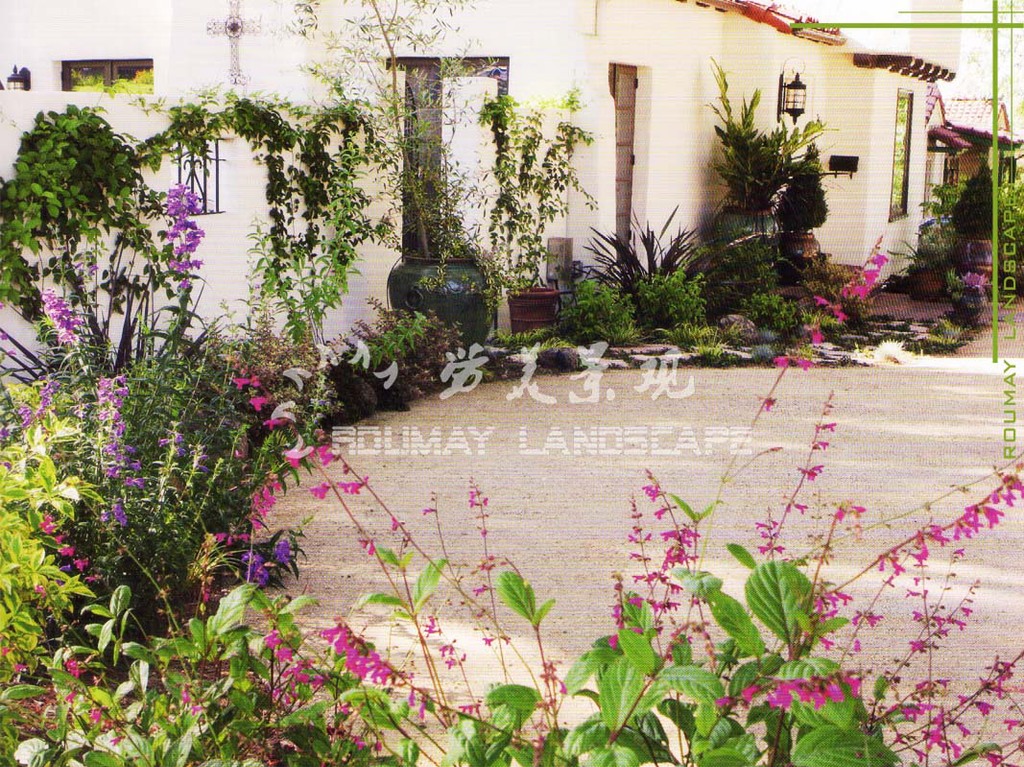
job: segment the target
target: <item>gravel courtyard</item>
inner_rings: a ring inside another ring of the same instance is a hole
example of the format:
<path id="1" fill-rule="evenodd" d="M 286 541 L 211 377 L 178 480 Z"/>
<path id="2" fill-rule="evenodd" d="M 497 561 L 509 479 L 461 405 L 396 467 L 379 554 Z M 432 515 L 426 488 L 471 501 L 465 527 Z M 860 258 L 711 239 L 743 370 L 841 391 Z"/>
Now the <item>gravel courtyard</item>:
<path id="1" fill-rule="evenodd" d="M 985 478 L 1003 460 L 1004 368 L 981 360 L 950 360 L 931 367 L 896 366 L 788 371 L 774 395 L 777 403 L 743 442 L 752 418 L 778 374 L 769 369 L 679 370 L 677 392 L 693 377 L 692 395 L 673 399 L 639 391 L 643 371 L 608 371 L 600 381 L 600 403 L 571 403 L 570 396 L 585 398 L 584 381 L 567 376 L 537 376 L 538 393 L 558 400 L 548 405 L 526 395 L 510 401 L 513 383 L 489 383 L 442 401 L 436 395 L 419 401 L 407 412 L 382 414 L 334 435 L 353 465 L 426 548 L 440 556 L 435 518 L 422 509 L 437 506 L 449 558 L 471 568 L 483 558 L 482 540 L 467 502 L 471 482 L 489 499 L 489 553 L 512 559 L 542 599 L 558 600 L 544 625 L 548 652 L 565 662 L 611 629 L 612 575 L 638 572 L 630 557 L 631 499 L 635 498 L 649 532 L 663 530 L 643 492 L 648 468 L 668 490 L 700 509 L 713 500 L 736 448 L 764 455 L 738 455 L 735 466 L 751 462 L 722 492 L 724 503 L 714 515 L 705 568 L 725 577 L 727 591 L 741 597 L 744 571 L 725 550 L 725 543 L 738 542 L 753 550 L 760 542 L 753 526 L 794 489 L 824 403 L 832 392 L 834 433 L 822 436 L 831 444 L 813 461 L 825 469 L 800 495 L 808 513 L 792 520 L 783 543 L 793 557 L 808 549 L 808 535 L 822 526 L 817 514 L 846 499 L 866 507 L 863 536 L 845 536 L 825 577 L 838 583 L 870 563 L 874 554 L 902 539 L 916 523 L 949 521 L 995 483 L 990 479 L 923 510 L 920 504 Z M 939 658 L 953 676 L 968 679 L 979 673 L 995 652 L 1005 659 L 1017 653 L 1024 607 L 1024 525 L 1011 509 L 999 527 L 968 543 L 966 560 L 957 565 L 949 596 L 954 603 L 973 580 L 981 580 L 970 625 Z M 335 615 L 345 615 L 373 635 L 402 643 L 402 628 L 387 627 L 384 612 L 349 613 L 357 596 L 387 585 L 336 502 L 293 489 L 278 506 L 271 524 L 288 525 L 307 519 L 301 579 L 288 590 L 313 594 L 322 604 L 309 620 L 326 625 Z M 902 617 L 891 617 L 863 635 L 862 666 L 876 669 L 904 651 L 917 626 Z M 465 653 L 473 681 L 497 678 L 491 650 L 455 606 L 446 609 L 441 625 Z M 877 611 L 905 617 L 921 603 L 904 597 L 908 583 L 888 592 Z M 366 524 L 388 545 L 390 517 L 381 511 L 364 513 Z M 932 556 L 933 594 L 943 588 L 948 548 Z M 882 576 L 871 573 L 852 593 L 863 600 L 875 592 Z M 360 514 L 371 507 L 365 493 L 354 499 Z M 348 480 L 335 466 L 329 467 L 337 481 Z M 509 622 L 510 634 L 528 630 Z"/>

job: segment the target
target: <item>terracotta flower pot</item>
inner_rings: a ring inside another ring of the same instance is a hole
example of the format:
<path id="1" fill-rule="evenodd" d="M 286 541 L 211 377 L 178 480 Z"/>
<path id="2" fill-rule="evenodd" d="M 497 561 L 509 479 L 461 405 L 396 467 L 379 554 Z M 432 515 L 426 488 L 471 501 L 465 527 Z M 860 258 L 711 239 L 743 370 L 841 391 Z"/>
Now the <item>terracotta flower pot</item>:
<path id="1" fill-rule="evenodd" d="M 558 311 L 560 294 L 558 290 L 550 288 L 534 287 L 526 291 L 515 295 L 510 295 L 508 301 L 512 333 L 522 333 L 554 325 Z"/>
<path id="2" fill-rule="evenodd" d="M 925 269 L 909 273 L 907 280 L 907 288 L 911 297 L 916 300 L 935 300 L 942 297 L 945 285 L 944 275 L 940 271 L 932 269 Z"/>

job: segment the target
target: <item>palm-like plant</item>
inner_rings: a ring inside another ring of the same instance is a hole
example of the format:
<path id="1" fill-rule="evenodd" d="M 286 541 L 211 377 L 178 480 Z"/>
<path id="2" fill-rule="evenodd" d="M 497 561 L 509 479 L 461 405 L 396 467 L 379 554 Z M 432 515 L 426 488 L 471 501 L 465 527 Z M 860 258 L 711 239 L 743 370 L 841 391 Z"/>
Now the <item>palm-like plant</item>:
<path id="1" fill-rule="evenodd" d="M 722 123 L 714 127 L 722 146 L 722 155 L 714 164 L 715 170 L 726 184 L 728 191 L 727 205 L 735 210 L 761 212 L 773 210 L 779 194 L 792 178 L 801 151 L 807 148 L 823 131 L 823 124 L 817 121 L 810 121 L 802 128 L 787 129 L 782 123 L 769 133 L 755 126 L 755 114 L 761 98 L 761 90 L 755 90 L 750 100 L 744 99 L 737 115 L 728 96 L 728 83 L 726 73 L 718 63 L 713 60 L 714 75 L 719 89 L 719 104 L 710 106 Z"/>

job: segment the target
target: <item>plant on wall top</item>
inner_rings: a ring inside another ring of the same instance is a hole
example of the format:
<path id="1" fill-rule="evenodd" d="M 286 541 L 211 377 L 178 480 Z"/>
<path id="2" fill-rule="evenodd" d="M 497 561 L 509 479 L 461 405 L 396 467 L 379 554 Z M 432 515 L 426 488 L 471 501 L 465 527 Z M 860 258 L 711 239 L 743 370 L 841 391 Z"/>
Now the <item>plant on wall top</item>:
<path id="1" fill-rule="evenodd" d="M 719 104 L 710 106 L 721 122 L 714 128 L 721 144 L 722 154 L 713 166 L 727 186 L 727 207 L 740 211 L 761 212 L 772 210 L 776 204 L 778 194 L 793 177 L 799 153 L 823 133 L 823 124 L 817 121 L 810 121 L 802 128 L 787 129 L 783 123 L 769 133 L 755 125 L 756 111 L 761 99 L 761 90 L 755 90 L 750 100 L 744 100 L 737 114 L 728 95 L 728 83 L 725 71 L 717 62 L 712 61 L 716 81 L 719 91 Z"/>

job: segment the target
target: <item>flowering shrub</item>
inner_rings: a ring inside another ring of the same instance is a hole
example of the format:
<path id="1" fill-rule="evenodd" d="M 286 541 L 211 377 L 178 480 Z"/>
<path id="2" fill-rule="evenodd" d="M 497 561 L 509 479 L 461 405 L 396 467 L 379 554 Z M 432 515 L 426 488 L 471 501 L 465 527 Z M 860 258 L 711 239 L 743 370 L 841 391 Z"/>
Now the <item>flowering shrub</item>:
<path id="1" fill-rule="evenodd" d="M 90 331 L 97 321 L 82 304 L 48 289 L 43 292 L 42 339 L 52 341 L 52 365 L 42 363 L 37 372 L 50 372 L 32 385 L 10 388 L 0 402 L 0 448 L 26 452 L 35 443 L 60 445 L 60 466 L 89 485 L 90 495 L 78 494 L 51 522 L 62 543 L 56 550 L 59 565 L 104 595 L 120 585 L 132 586 L 136 622 L 153 629 L 174 618 L 170 604 L 201 605 L 210 597 L 216 574 L 228 567 L 250 571 L 253 557 L 262 556 L 264 565 L 254 571 L 275 581 L 295 563 L 295 537 L 282 533 L 256 548 L 251 533 L 263 518 L 253 499 L 258 497 L 264 509 L 283 486 L 277 475 L 287 466 L 281 454 L 290 436 L 252 428 L 273 416 L 259 413 L 260 385 L 255 377 L 241 386 L 220 342 L 197 345 L 186 337 L 192 286 L 202 262 L 195 255 L 203 235 L 192 219 L 198 201 L 179 186 L 168 194 L 167 211 L 170 220 L 164 261 L 151 264 L 151 270 L 163 269 L 177 280 L 181 303 L 169 326 L 142 331 L 141 339 L 180 337 L 173 349 L 151 347 L 139 356 L 113 354 Z M 272 556 L 282 535 L 290 546 L 286 562 Z M 78 440 L 67 440 L 63 433 L 69 421 L 77 423 Z M 127 360 L 120 371 L 109 370 L 111 358 Z"/>

